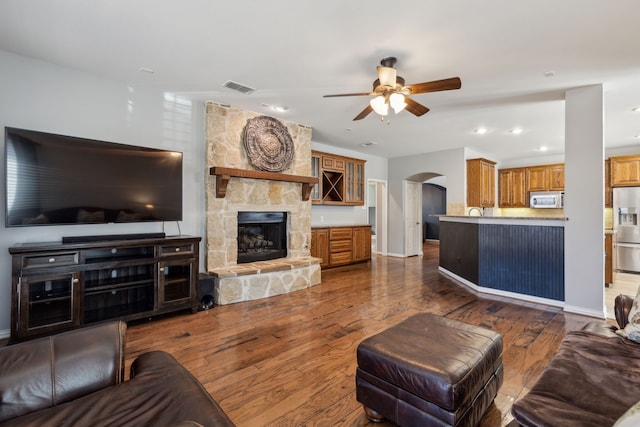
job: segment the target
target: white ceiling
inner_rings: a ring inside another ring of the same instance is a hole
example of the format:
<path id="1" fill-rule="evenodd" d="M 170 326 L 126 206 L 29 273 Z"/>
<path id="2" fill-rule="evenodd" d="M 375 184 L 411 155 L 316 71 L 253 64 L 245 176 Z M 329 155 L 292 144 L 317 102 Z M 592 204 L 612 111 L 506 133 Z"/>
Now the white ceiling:
<path id="1" fill-rule="evenodd" d="M 120 80 L 131 86 L 149 86 L 197 100 L 209 100 L 311 126 L 314 141 L 386 157 L 395 157 L 466 146 L 500 162 L 543 155 L 536 148 L 548 145 L 547 154 L 562 154 L 564 134 L 564 91 L 586 85 L 603 84 L 605 97 L 605 144 L 607 149 L 640 144 L 640 114 L 631 111 L 640 104 L 640 44 L 637 40 L 640 0 L 424 0 L 420 1 L 338 0 L 309 1 L 291 0 L 248 1 L 180 0 L 0 0 L 0 49 Z M 420 118 L 403 111 L 388 124 L 373 113 L 361 121 L 351 121 L 367 104 L 368 97 L 322 98 L 326 94 L 370 91 L 381 58 L 396 55 L 398 73 L 410 84 L 458 76 L 463 80 L 461 90 L 414 95 L 414 99 L 432 110 Z M 258 89 L 248 96 L 222 86 L 227 79 Z M 288 106 L 285 113 L 273 112 L 262 104 Z M 480 125 L 489 128 L 485 136 L 473 133 Z M 524 131 L 517 136 L 508 132 L 517 126 Z M 377 144 L 364 149 L 360 144 L 371 141 Z"/>

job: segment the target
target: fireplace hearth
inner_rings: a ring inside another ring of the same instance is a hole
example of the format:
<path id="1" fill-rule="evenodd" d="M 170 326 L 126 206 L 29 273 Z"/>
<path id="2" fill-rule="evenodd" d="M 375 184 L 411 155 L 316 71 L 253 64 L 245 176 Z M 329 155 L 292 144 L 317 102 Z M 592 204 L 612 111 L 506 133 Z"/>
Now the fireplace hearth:
<path id="1" fill-rule="evenodd" d="M 237 244 L 238 248 L 237 261 L 238 264 L 270 260 L 287 257 L 287 233 L 286 229 L 287 219 L 287 212 L 238 212 L 238 227 Z"/>

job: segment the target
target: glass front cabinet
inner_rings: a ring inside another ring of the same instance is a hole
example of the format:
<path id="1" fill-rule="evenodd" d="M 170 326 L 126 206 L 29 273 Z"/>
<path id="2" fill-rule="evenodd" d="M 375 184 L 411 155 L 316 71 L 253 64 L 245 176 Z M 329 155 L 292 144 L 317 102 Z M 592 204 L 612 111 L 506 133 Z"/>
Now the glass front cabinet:
<path id="1" fill-rule="evenodd" d="M 364 206 L 365 162 L 364 160 L 320 152 L 312 150 L 311 165 L 312 177 L 319 177 L 319 183 L 312 189 L 310 198 L 313 204 L 342 205 L 349 205 Z"/>

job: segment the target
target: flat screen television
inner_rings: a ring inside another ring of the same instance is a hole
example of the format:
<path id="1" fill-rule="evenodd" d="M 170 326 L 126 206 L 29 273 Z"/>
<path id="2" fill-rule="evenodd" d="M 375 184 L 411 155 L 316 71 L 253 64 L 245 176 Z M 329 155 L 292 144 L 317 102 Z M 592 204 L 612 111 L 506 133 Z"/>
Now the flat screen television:
<path id="1" fill-rule="evenodd" d="M 6 227 L 76 224 L 118 223 L 148 221 L 177 221 L 182 219 L 182 153 L 173 151 L 135 146 L 14 128 L 5 127 L 5 139 Z"/>

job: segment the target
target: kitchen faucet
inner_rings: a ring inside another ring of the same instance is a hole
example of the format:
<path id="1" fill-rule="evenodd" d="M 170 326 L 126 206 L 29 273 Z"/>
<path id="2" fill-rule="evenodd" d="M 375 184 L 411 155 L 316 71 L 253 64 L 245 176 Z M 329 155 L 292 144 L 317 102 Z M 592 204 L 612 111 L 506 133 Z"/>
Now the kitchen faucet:
<path id="1" fill-rule="evenodd" d="M 471 212 L 474 210 L 477 210 L 479 214 L 479 216 L 483 216 L 483 210 L 482 212 L 479 208 L 475 207 L 471 207 L 473 208 L 470 208 L 468 212 L 468 216 L 471 216 Z"/>

